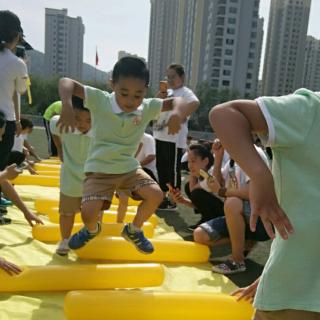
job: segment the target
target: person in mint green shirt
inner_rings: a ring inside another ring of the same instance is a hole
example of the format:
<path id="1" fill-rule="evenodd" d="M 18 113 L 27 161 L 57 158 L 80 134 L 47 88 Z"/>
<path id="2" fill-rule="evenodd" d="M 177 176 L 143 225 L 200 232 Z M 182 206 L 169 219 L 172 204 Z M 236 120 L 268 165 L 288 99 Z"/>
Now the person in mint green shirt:
<path id="1" fill-rule="evenodd" d="M 49 156 L 57 156 L 58 154 L 56 147 L 52 138 L 52 136 L 50 128 L 50 119 L 56 115 L 61 115 L 62 105 L 61 101 L 55 101 L 48 107 L 43 115 L 43 120 L 46 132 L 48 143 L 48 150 Z"/>
<path id="2" fill-rule="evenodd" d="M 91 111 L 93 139 L 89 149 L 89 153 L 84 170 L 86 174 L 81 214 L 85 227 L 70 238 L 69 245 L 70 249 L 79 249 L 100 232 L 98 217 L 100 210 L 109 208 L 115 189 L 133 198 L 142 200 L 132 223 L 125 225 L 122 234 L 124 238 L 134 244 L 136 249 L 148 255 L 154 251 L 152 243 L 146 238 L 141 230 L 142 225 L 154 212 L 162 200 L 162 192 L 159 186 L 141 167 L 135 155 L 145 130 L 149 123 L 160 116 L 161 111 L 173 110 L 168 117 L 167 124 L 169 133 L 173 134 L 178 132 L 188 109 L 181 98 L 174 98 L 162 100 L 156 98 L 144 99 L 149 83 L 149 72 L 144 62 L 138 58 L 130 57 L 124 57 L 115 64 L 112 74 L 111 86 L 114 93 L 110 93 L 93 88 L 85 86 L 71 79 L 64 78 L 59 81 L 59 91 L 63 106 L 59 125 L 62 132 L 74 128 L 74 119 L 71 98 L 73 94 L 84 99 L 86 107 Z"/>
<path id="3" fill-rule="evenodd" d="M 306 89 L 298 89 L 294 94 L 278 97 L 261 97 L 253 101 L 239 100 L 217 106 L 209 113 L 212 126 L 231 156 L 236 160 L 251 179 L 250 198 L 252 206 L 251 227 L 254 231 L 258 216 L 260 216 L 269 235 L 274 238 L 269 258 L 261 276 L 254 284 L 240 291 L 241 297 L 255 297 L 254 305 L 256 309 L 255 320 L 273 320 L 320 319 L 320 274 L 319 265 L 320 257 L 318 244 L 320 239 L 319 189 L 320 155 L 320 92 L 313 92 Z M 270 146 L 273 153 L 272 176 L 265 163 L 261 160 L 252 144 L 251 132 L 258 133 L 265 145 Z"/>
<path id="4" fill-rule="evenodd" d="M 67 255 L 69 250 L 68 241 L 73 227 L 75 214 L 81 210 L 81 202 L 83 191 L 83 182 L 85 177 L 84 172 L 84 165 L 88 155 L 89 146 L 91 142 L 91 120 L 90 111 L 83 106 L 83 100 L 77 97 L 72 97 L 72 103 L 74 111 L 75 121 L 75 132 L 61 133 L 57 126 L 60 116 L 56 115 L 50 121 L 50 127 L 54 142 L 57 148 L 59 156 L 62 162 L 60 176 L 60 194 L 59 209 L 60 217 L 59 221 L 60 225 L 61 239 L 57 248 L 56 253 L 60 255 Z"/>

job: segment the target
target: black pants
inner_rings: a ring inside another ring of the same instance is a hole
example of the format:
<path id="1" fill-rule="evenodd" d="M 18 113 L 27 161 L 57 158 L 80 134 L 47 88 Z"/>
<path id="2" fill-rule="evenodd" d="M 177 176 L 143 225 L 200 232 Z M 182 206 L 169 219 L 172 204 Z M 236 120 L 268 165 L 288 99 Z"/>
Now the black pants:
<path id="1" fill-rule="evenodd" d="M 162 141 L 156 139 L 156 166 L 158 174 L 160 188 L 164 192 L 168 191 L 167 183 L 170 183 L 174 187 L 178 185 L 176 169 L 177 167 L 177 151 L 176 144 L 172 142 Z"/>
<path id="2" fill-rule="evenodd" d="M 200 223 L 216 218 L 220 216 L 224 216 L 224 204 L 222 200 L 221 200 L 213 194 L 208 192 L 203 189 L 199 188 L 195 189 L 191 192 L 189 188 L 189 181 L 185 186 L 185 192 L 186 194 L 192 202 L 195 207 L 195 213 L 201 213 L 201 218 Z"/>
<path id="3" fill-rule="evenodd" d="M 25 154 L 21 152 L 17 151 L 11 151 L 9 157 L 8 161 L 8 165 L 14 164 L 20 165 L 26 158 Z"/>
<path id="4" fill-rule="evenodd" d="M 158 182 L 158 181 L 153 172 L 151 172 L 153 171 L 149 169 L 144 167 L 145 168 L 141 168 L 155 181 Z"/>
<path id="5" fill-rule="evenodd" d="M 48 143 L 48 152 L 50 156 L 57 156 L 58 154 L 57 149 L 54 143 L 50 129 L 50 121 L 48 121 L 45 119 L 43 119 L 46 132 Z"/>
<path id="6" fill-rule="evenodd" d="M 4 170 L 8 163 L 9 156 L 12 148 L 14 144 L 14 139 L 16 127 L 15 121 L 6 121 L 6 127 L 5 132 L 2 138 L 2 141 L 0 141 L 0 171 Z"/>

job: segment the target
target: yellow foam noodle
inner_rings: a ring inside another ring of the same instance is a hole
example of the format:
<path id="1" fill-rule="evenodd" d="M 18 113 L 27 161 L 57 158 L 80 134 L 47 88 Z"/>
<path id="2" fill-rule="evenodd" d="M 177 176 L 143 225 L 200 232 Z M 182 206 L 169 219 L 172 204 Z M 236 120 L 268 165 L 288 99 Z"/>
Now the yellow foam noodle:
<path id="1" fill-rule="evenodd" d="M 108 210 L 104 212 L 102 221 L 106 223 L 115 223 L 117 218 L 117 211 L 112 210 Z M 46 213 L 50 221 L 54 223 L 58 223 L 59 221 L 59 213 L 57 208 L 53 208 Z M 137 213 L 131 212 L 127 212 L 125 217 L 124 222 L 132 222 L 136 214 Z M 157 217 L 154 213 L 148 220 L 155 228 L 158 223 L 158 219 Z M 78 212 L 75 216 L 75 222 L 80 222 L 81 224 L 82 220 L 81 215 Z"/>
<path id="2" fill-rule="evenodd" d="M 122 261 L 136 261 L 159 262 L 184 263 L 200 263 L 207 262 L 209 258 L 210 252 L 207 246 L 191 242 L 179 240 L 162 240 L 152 239 L 151 241 L 154 247 L 154 252 L 151 254 L 145 254 L 141 253 L 130 243 L 124 239 L 119 237 L 97 237 L 89 242 L 83 247 L 81 249 L 75 250 L 76 254 L 81 258 L 86 259 L 103 260 Z"/>
<path id="3" fill-rule="evenodd" d="M 42 213 L 44 214 L 50 210 L 51 210 L 54 208 L 58 208 L 59 206 L 59 200 L 57 199 L 44 199 L 38 198 L 40 199 L 35 199 L 34 203 L 35 209 L 38 213 Z M 135 212 L 137 211 L 137 207 L 135 206 L 128 206 L 127 211 L 131 212 Z M 118 206 L 118 205 L 113 204 L 110 206 L 110 210 L 117 210 Z M 59 209 L 54 209 L 57 210 Z"/>
<path id="4" fill-rule="evenodd" d="M 58 159 L 44 159 L 40 162 L 43 164 L 52 164 L 61 165 L 61 161 Z"/>
<path id="5" fill-rule="evenodd" d="M 164 279 L 164 270 L 162 266 L 158 264 L 105 264 L 97 265 L 94 264 L 90 265 L 51 265 L 45 266 L 27 267 L 18 275 L 10 276 L 4 271 L 0 269 L 0 292 L 16 292 L 39 291 L 65 291 L 74 290 L 122 288 L 148 287 L 161 285 Z"/>
<path id="6" fill-rule="evenodd" d="M 235 297 L 222 294 L 210 293 L 188 292 L 166 292 L 117 290 L 102 290 L 92 291 L 72 291 L 67 294 L 64 301 L 64 312 L 68 320 L 99 320 L 103 319 L 122 320 L 128 318 L 132 320 L 161 320 L 166 319 L 171 320 L 190 320 L 201 319 L 224 320 L 251 320 L 253 313 L 253 309 L 250 303 L 243 301 L 237 302 Z"/>
<path id="7" fill-rule="evenodd" d="M 32 229 L 32 234 L 34 239 L 44 242 L 57 242 L 61 240 L 60 230 L 59 225 L 56 224 L 52 225 L 35 225 Z M 102 229 L 99 236 L 120 236 L 123 228 L 125 224 L 117 223 L 102 223 Z M 154 229 L 153 225 L 149 222 L 145 222 L 142 228 L 146 237 L 151 238 L 154 236 Z M 72 234 L 77 232 L 83 227 L 83 223 L 75 223 L 72 230 Z"/>
<path id="8" fill-rule="evenodd" d="M 128 205 L 131 206 L 137 206 L 139 205 L 141 201 L 135 200 L 131 198 L 129 198 L 128 201 Z M 112 201 L 113 204 L 119 204 L 119 199 L 115 196 L 113 196 Z"/>
<path id="9" fill-rule="evenodd" d="M 16 185 L 33 185 L 51 187 L 59 187 L 60 181 L 60 177 L 47 176 L 37 175 L 27 175 L 21 174 L 16 178 L 10 181 Z"/>
<path id="10" fill-rule="evenodd" d="M 35 163 L 34 165 L 34 169 L 37 171 L 60 171 L 60 165 L 53 164 L 49 164 Z"/>
<path id="11" fill-rule="evenodd" d="M 38 171 L 37 173 L 40 175 L 51 176 L 60 176 L 60 171 Z"/>

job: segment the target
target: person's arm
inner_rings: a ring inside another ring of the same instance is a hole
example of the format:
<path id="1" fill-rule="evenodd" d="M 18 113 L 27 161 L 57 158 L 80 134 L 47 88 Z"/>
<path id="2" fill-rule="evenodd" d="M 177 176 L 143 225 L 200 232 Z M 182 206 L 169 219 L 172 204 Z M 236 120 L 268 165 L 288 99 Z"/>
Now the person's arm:
<path id="1" fill-rule="evenodd" d="M 0 269 L 2 269 L 10 275 L 18 274 L 23 271 L 22 270 L 21 268 L 14 264 L 1 257 L 0 258 Z"/>
<path id="2" fill-rule="evenodd" d="M 52 134 L 52 138 L 55 145 L 56 146 L 58 155 L 62 163 L 63 161 L 63 152 L 61 140 L 59 136 Z"/>
<path id="3" fill-rule="evenodd" d="M 24 147 L 28 150 L 30 155 L 34 157 L 36 160 L 41 161 L 41 158 L 37 155 L 33 146 L 31 146 L 29 142 L 27 142 L 29 141 L 25 139 L 24 142 Z"/>
<path id="4" fill-rule="evenodd" d="M 222 165 L 224 153 L 224 149 L 221 144 L 219 139 L 215 139 L 212 145 L 212 149 L 214 154 L 214 160 L 213 175 L 218 181 L 221 186 L 225 186 L 225 182 L 222 175 Z"/>
<path id="5" fill-rule="evenodd" d="M 148 164 L 155 160 L 156 156 L 157 155 L 151 155 L 151 154 L 147 156 L 141 161 L 140 160 L 140 165 L 143 167 Z"/>
<path id="6" fill-rule="evenodd" d="M 75 120 L 73 108 L 72 103 L 72 95 L 76 96 L 84 100 L 85 95 L 84 86 L 80 83 L 76 81 L 69 78 L 61 78 L 59 82 L 59 93 L 62 103 L 62 110 L 60 118 L 56 126 L 60 126 L 60 130 L 61 134 L 64 130 L 67 134 L 70 128 L 73 133 L 75 129 Z"/>
<path id="7" fill-rule="evenodd" d="M 16 132 L 15 130 L 16 136 L 19 136 L 21 133 L 22 129 L 20 121 L 21 106 L 20 99 L 20 95 L 15 89 L 13 96 L 13 101 L 15 114 L 16 120 Z"/>
<path id="8" fill-rule="evenodd" d="M 293 228 L 288 218 L 280 206 L 276 196 L 272 174 L 256 150 L 252 142 L 251 132 L 259 133 L 265 135 L 268 133 L 268 127 L 265 119 L 259 107 L 255 101 L 238 100 L 229 102 L 216 106 L 210 111 L 209 118 L 212 127 L 220 139 L 222 144 L 232 157 L 246 173 L 250 178 L 250 200 L 252 210 L 250 220 L 251 231 L 255 231 L 258 217 L 260 216 L 263 222 L 265 228 L 271 239 L 275 237 L 272 225 L 274 225 L 284 239 L 287 239 L 289 234 L 293 232 Z"/>
<path id="9" fill-rule="evenodd" d="M 1 184 L 2 190 L 6 197 L 8 197 L 23 213 L 26 220 L 27 220 L 31 227 L 33 226 L 33 222 L 42 224 L 44 223 L 37 216 L 30 212 L 28 208 L 27 208 L 22 200 L 9 181 L 5 180 L 1 182 Z"/>

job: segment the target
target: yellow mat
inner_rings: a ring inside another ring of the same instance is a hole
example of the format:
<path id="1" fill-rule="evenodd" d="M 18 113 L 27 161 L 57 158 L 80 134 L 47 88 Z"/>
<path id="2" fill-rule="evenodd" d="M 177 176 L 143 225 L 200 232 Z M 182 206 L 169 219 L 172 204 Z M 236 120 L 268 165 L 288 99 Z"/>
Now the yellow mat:
<path id="1" fill-rule="evenodd" d="M 32 239 L 31 229 L 23 217 L 23 215 L 16 207 L 9 207 L 9 212 L 7 216 L 11 218 L 12 222 L 10 225 L 0 226 L 0 255 L 8 260 L 21 266 L 26 265 L 36 266 L 37 265 L 56 265 L 60 264 L 65 265 L 89 263 L 93 261 L 78 260 L 75 254 L 71 253 L 68 258 L 55 255 L 56 244 L 47 244 Z M 44 320 L 56 320 L 65 319 L 63 311 L 63 300 L 66 293 L 47 293 L 17 294 L 13 295 L 9 294 L 0 294 L 0 320 Z M 210 263 L 205 264 L 189 266 L 177 265 L 165 265 L 165 280 L 162 286 L 152 289 L 163 291 L 184 291 L 226 293 L 233 291 L 237 287 L 225 277 L 216 274 L 212 274 L 210 270 Z M 30 209 L 33 209 L 33 202 L 35 198 L 58 198 L 58 188 L 53 188 L 26 186 L 16 186 L 17 190 L 24 200 Z M 180 239 L 180 236 L 176 234 L 172 228 L 168 226 L 159 218 L 160 222 L 155 231 L 155 238 L 160 239 Z M 50 223 L 45 216 L 41 216 L 45 223 Z"/>

